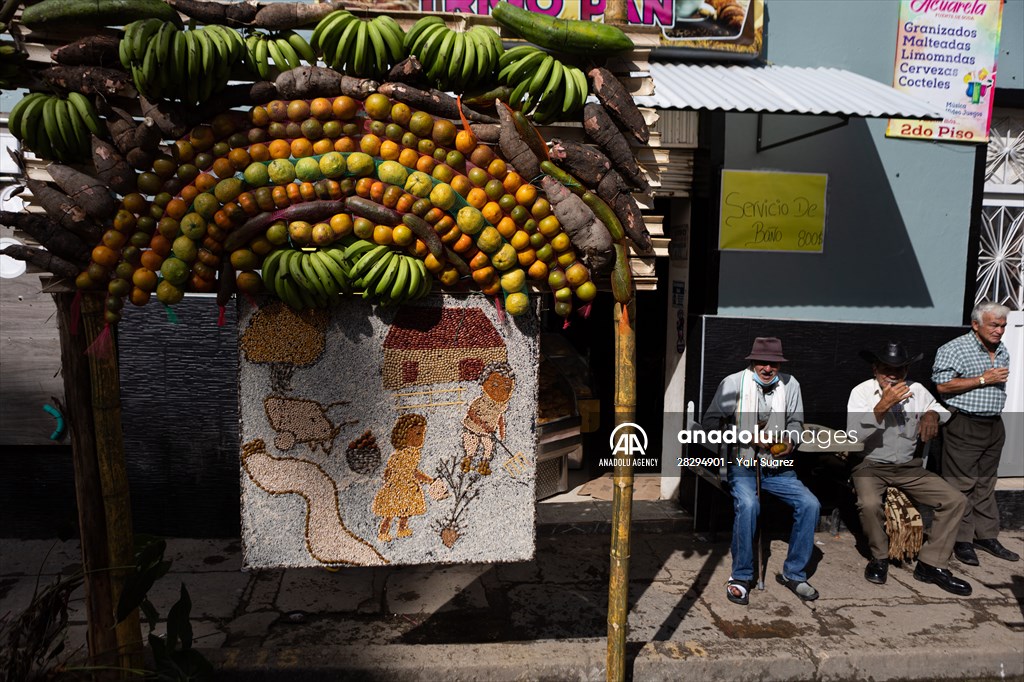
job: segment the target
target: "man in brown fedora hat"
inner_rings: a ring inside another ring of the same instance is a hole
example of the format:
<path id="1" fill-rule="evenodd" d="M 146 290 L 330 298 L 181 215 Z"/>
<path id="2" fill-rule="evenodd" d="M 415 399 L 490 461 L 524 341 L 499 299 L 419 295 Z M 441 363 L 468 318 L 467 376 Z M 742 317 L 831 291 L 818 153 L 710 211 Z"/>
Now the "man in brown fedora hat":
<path id="1" fill-rule="evenodd" d="M 884 527 L 883 496 L 889 486 L 904 492 L 915 504 L 924 504 L 934 508 L 934 517 L 926 540 L 921 547 L 914 576 L 917 580 L 932 583 L 951 593 L 966 596 L 972 593 L 971 585 L 949 572 L 948 567 L 958 526 L 966 505 L 966 498 L 936 474 L 925 469 L 921 458 L 916 456 L 918 441 L 927 442 L 937 435 L 940 422 L 948 421 L 949 413 L 921 384 L 906 380 L 908 365 L 921 359 L 922 355 L 911 356 L 900 342 L 889 342 L 881 350 L 862 350 L 859 356 L 871 363 L 873 376 L 852 389 L 848 403 L 848 432 L 862 442 L 864 459 L 854 467 L 853 478 L 861 524 L 867 537 L 871 558 L 865 569 L 865 579 L 876 584 L 886 583 L 889 557 L 889 537 Z"/>
<path id="2" fill-rule="evenodd" d="M 818 592 L 807 581 L 806 569 L 814 548 L 814 532 L 820 512 L 819 500 L 798 480 L 789 457 L 795 447 L 785 432 L 803 430 L 803 405 L 799 383 L 793 376 L 779 372 L 781 362 L 786 362 L 780 339 L 773 337 L 759 337 L 754 340 L 747 368 L 723 378 L 702 421 L 703 428 L 708 431 L 736 430 L 738 446 L 728 465 L 728 479 L 735 512 L 731 550 L 732 558 L 732 573 L 727 585 L 726 595 L 730 602 L 747 605 L 754 576 L 754 537 L 760 509 L 759 493 L 762 489 L 781 499 L 794 510 L 794 524 L 782 573 L 777 576 L 778 581 L 806 601 L 818 599 Z"/>

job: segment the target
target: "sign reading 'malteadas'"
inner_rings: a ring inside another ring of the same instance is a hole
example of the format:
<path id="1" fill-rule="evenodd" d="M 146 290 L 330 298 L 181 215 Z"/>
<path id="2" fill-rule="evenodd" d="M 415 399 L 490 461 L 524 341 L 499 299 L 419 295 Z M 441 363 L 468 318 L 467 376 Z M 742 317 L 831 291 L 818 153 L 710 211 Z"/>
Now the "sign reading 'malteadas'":
<path id="1" fill-rule="evenodd" d="M 720 228 L 719 249 L 732 250 L 822 253 L 825 226 L 827 175 L 823 174 L 764 171 L 723 170 L 720 212 Z"/>
<path id="2" fill-rule="evenodd" d="M 890 119 L 886 135 L 892 137 L 980 143 L 988 140 L 994 93 L 1002 7 L 1001 0 L 902 0 L 895 61 L 894 87 L 928 101 L 944 114 L 943 121 L 925 121 L 905 119 Z"/>

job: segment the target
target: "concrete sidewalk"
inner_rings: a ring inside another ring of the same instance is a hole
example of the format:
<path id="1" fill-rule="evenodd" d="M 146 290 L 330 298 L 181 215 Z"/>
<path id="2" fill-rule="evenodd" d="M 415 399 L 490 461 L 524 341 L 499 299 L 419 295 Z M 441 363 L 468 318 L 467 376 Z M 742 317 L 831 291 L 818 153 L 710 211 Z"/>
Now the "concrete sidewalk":
<path id="1" fill-rule="evenodd" d="M 345 679 L 438 680 L 604 680 L 608 565 L 607 508 L 596 501 L 581 521 L 578 508 L 571 520 L 550 509 L 540 515 L 536 560 L 517 564 L 326 570 L 313 569 L 242 572 L 239 540 L 170 540 L 167 557 L 173 560 L 171 573 L 157 583 L 149 597 L 164 615 L 184 582 L 191 594 L 196 645 L 218 668 L 217 680 Z M 685 530 L 685 518 L 669 503 L 638 503 L 630 571 L 630 664 L 634 680 L 911 680 L 1024 678 L 1024 562 L 1008 563 L 980 552 L 981 567 L 951 566 L 974 585 L 973 596 L 960 598 L 914 580 L 910 569 L 893 567 L 886 586 L 871 585 L 862 578 L 864 563 L 850 534 L 817 534 L 816 568 L 811 581 L 823 596 L 807 604 L 773 581 L 787 550 L 784 540 L 771 541 L 766 591 L 754 591 L 748 608 L 729 603 L 723 593 L 729 570 L 727 536 L 714 541 Z M 0 540 L 0 615 L 26 606 L 41 568 L 43 583 L 78 569 L 78 548 L 75 542 Z M 85 636 L 81 600 L 74 601 L 69 645 L 80 648 Z M 1024 533 L 1006 530 L 1001 539 L 1009 548 L 1024 554 Z"/>

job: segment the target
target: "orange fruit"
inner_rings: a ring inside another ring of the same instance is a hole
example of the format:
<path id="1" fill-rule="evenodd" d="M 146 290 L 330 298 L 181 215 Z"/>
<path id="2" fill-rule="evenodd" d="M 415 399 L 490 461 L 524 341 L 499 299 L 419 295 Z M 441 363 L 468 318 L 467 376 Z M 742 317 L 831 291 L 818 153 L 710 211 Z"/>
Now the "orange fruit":
<path id="1" fill-rule="evenodd" d="M 291 142 L 290 149 L 291 156 L 298 158 L 313 156 L 313 143 L 309 140 L 301 137 L 295 139 Z"/>
<path id="2" fill-rule="evenodd" d="M 439 273 L 445 268 L 445 264 L 435 258 L 432 254 L 428 253 L 423 259 L 424 264 L 428 271 L 433 274 Z"/>
<path id="3" fill-rule="evenodd" d="M 434 119 L 431 135 L 432 140 L 439 146 L 443 147 L 450 148 L 455 140 L 457 132 L 455 125 L 449 119 Z"/>
<path id="4" fill-rule="evenodd" d="M 297 99 L 288 103 L 287 108 L 287 118 L 294 122 L 302 122 L 310 116 L 310 105 L 307 101 Z"/>
<path id="5" fill-rule="evenodd" d="M 456 134 L 455 141 L 455 148 L 464 155 L 468 157 L 476 148 L 478 143 L 476 137 L 471 131 L 461 130 Z"/>
<path id="6" fill-rule="evenodd" d="M 235 167 L 228 158 L 221 157 L 215 160 L 212 167 L 213 174 L 217 177 L 222 179 L 230 177 L 235 174 Z"/>
<path id="7" fill-rule="evenodd" d="M 462 197 L 466 197 L 470 190 L 474 188 L 467 176 L 459 174 L 457 174 L 451 179 L 450 183 L 451 187 Z"/>
<path id="8" fill-rule="evenodd" d="M 251 161 L 250 155 L 243 147 L 236 147 L 228 153 L 228 159 L 236 170 L 242 170 L 248 166 Z"/>
<path id="9" fill-rule="evenodd" d="M 288 103 L 282 100 L 274 100 L 265 105 L 270 120 L 279 122 L 288 119 Z"/>
<path id="10" fill-rule="evenodd" d="M 364 108 L 368 116 L 376 120 L 386 121 L 390 117 L 392 106 L 390 99 L 385 95 L 378 93 L 373 93 L 364 100 Z"/>
<path id="11" fill-rule="evenodd" d="M 392 240 L 395 245 L 404 247 L 413 244 L 415 240 L 415 235 L 410 228 L 403 224 L 394 227 L 392 231 Z"/>
<path id="12" fill-rule="evenodd" d="M 375 225 L 373 232 L 373 241 L 379 245 L 390 245 L 394 243 L 393 232 L 391 227 L 384 225 Z"/>
<path id="13" fill-rule="evenodd" d="M 120 258 L 118 252 L 105 245 L 101 244 L 94 248 L 91 255 L 93 262 L 107 268 L 113 268 L 118 262 Z"/>
<path id="14" fill-rule="evenodd" d="M 409 168 L 415 168 L 420 155 L 415 150 L 408 148 L 402 148 L 397 159 L 400 164 Z"/>
<path id="15" fill-rule="evenodd" d="M 437 162 L 430 156 L 423 155 L 417 160 L 415 168 L 420 171 L 429 174 L 431 174 Z"/>
<path id="16" fill-rule="evenodd" d="M 257 143 L 250 146 L 249 153 L 252 161 L 260 161 L 260 162 L 269 160 L 271 157 L 268 147 L 262 143 Z"/>
<path id="17" fill-rule="evenodd" d="M 407 104 L 399 102 L 393 105 L 390 112 L 390 117 L 392 121 L 402 126 L 407 126 L 411 119 L 412 115 L 411 109 Z"/>
<path id="18" fill-rule="evenodd" d="M 483 208 L 488 203 L 488 198 L 484 190 L 478 187 L 473 187 L 467 194 L 465 198 L 468 204 L 473 207 L 479 209 Z"/>
<path id="19" fill-rule="evenodd" d="M 334 151 L 342 153 L 346 153 L 355 151 L 358 148 L 353 138 L 347 136 L 337 139 L 334 143 Z"/>
<path id="20" fill-rule="evenodd" d="M 202 173 L 195 179 L 194 184 L 200 192 L 208 192 L 214 188 L 218 181 L 213 175 L 206 173 Z"/>
<path id="21" fill-rule="evenodd" d="M 531 184 L 523 184 L 516 190 L 515 195 L 516 202 L 528 209 L 532 206 L 537 197 L 537 188 Z"/>
<path id="22" fill-rule="evenodd" d="M 253 107 L 250 113 L 250 119 L 253 125 L 257 127 L 265 127 L 271 120 L 271 119 L 265 107 L 257 105 Z"/>
<path id="23" fill-rule="evenodd" d="M 347 96 L 341 96 L 334 99 L 332 106 L 332 113 L 335 118 L 343 120 L 347 120 L 353 117 L 358 110 L 358 104 L 354 98 Z"/>
<path id="24" fill-rule="evenodd" d="M 530 247 L 517 253 L 517 257 L 520 267 L 527 268 L 537 261 L 536 251 Z"/>
<path id="25" fill-rule="evenodd" d="M 381 148 L 381 140 L 378 136 L 371 134 L 366 134 L 360 139 L 359 146 L 361 151 L 371 156 L 378 156 Z"/>
<path id="26" fill-rule="evenodd" d="M 340 213 L 334 215 L 330 220 L 329 224 L 336 237 L 343 237 L 351 233 L 353 228 L 353 222 L 351 216 L 345 213 Z"/>
<path id="27" fill-rule="evenodd" d="M 527 276 L 530 280 L 539 281 L 546 281 L 548 276 L 548 268 L 547 264 L 537 258 L 527 269 Z"/>
<path id="28" fill-rule="evenodd" d="M 323 138 L 313 143 L 312 150 L 314 155 L 322 155 L 334 150 L 334 141 L 327 138 Z"/>
<path id="29" fill-rule="evenodd" d="M 152 250 L 147 250 L 142 253 L 140 262 L 142 267 L 154 272 L 160 269 L 163 261 L 163 256 Z"/>
<path id="30" fill-rule="evenodd" d="M 513 195 L 519 188 L 523 184 L 523 180 L 517 172 L 512 171 L 507 173 L 502 183 L 503 186 L 506 192 Z"/>
<path id="31" fill-rule="evenodd" d="M 385 140 L 381 142 L 379 150 L 379 155 L 382 159 L 389 160 L 398 160 L 401 152 L 401 147 L 395 142 L 391 140 Z"/>
<path id="32" fill-rule="evenodd" d="M 282 139 L 278 139 L 272 141 L 268 146 L 269 153 L 271 159 L 288 159 L 291 155 L 291 144 L 286 140 Z"/>
<path id="33" fill-rule="evenodd" d="M 172 199 L 165 208 L 165 216 L 177 220 L 184 216 L 187 211 L 188 205 L 186 202 L 181 199 Z"/>
<path id="34" fill-rule="evenodd" d="M 481 212 L 486 220 L 493 225 L 497 225 L 501 220 L 505 216 L 498 203 L 494 201 L 490 201 L 481 208 Z"/>
<path id="35" fill-rule="evenodd" d="M 331 118 L 333 114 L 332 107 L 332 102 L 328 99 L 323 97 L 319 97 L 312 100 L 309 104 L 310 115 L 319 120 L 325 121 Z"/>
<path id="36" fill-rule="evenodd" d="M 496 158 L 488 165 L 487 170 L 489 174 L 500 180 L 503 180 L 508 172 L 506 164 L 501 158 Z"/>
<path id="37" fill-rule="evenodd" d="M 510 217 L 506 216 L 500 219 L 496 226 L 499 233 L 506 239 L 510 239 L 519 231 L 515 222 Z"/>

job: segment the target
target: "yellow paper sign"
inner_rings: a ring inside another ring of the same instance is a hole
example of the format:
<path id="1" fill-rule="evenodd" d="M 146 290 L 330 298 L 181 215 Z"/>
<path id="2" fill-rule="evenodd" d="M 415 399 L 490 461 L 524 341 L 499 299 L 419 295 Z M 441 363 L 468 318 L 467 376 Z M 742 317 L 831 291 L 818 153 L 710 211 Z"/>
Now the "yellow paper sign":
<path id="1" fill-rule="evenodd" d="M 755 171 L 723 170 L 720 216 L 720 232 L 719 249 L 726 250 L 803 252 L 821 253 L 823 249 L 823 237 L 825 221 L 827 174 L 820 174 Z"/>

